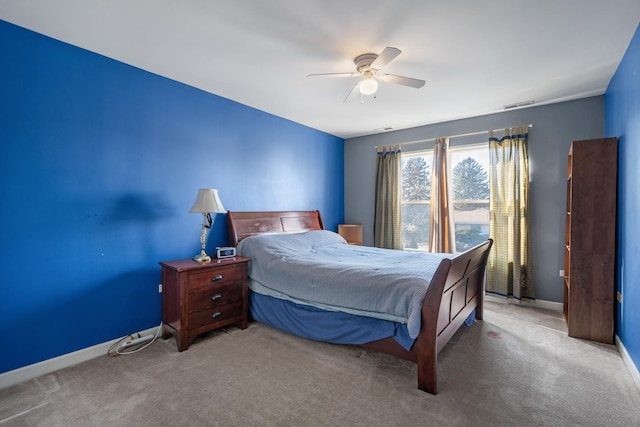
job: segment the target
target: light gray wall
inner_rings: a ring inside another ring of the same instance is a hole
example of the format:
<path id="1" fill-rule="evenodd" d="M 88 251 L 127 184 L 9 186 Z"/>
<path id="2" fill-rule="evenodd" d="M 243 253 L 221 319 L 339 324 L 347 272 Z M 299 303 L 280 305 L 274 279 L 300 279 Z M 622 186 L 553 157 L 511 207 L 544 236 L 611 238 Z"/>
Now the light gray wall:
<path id="1" fill-rule="evenodd" d="M 597 96 L 579 100 L 515 110 L 488 115 L 345 140 L 345 222 L 363 224 L 365 245 L 373 245 L 375 194 L 376 146 L 441 137 L 529 124 L 533 124 L 529 136 L 530 176 L 531 180 L 530 195 L 531 225 L 533 237 L 534 277 L 537 298 L 546 301 L 563 302 L 563 280 L 559 275 L 559 270 L 564 268 L 563 253 L 565 225 L 567 153 L 572 140 L 599 138 L 604 137 L 604 96 Z"/>

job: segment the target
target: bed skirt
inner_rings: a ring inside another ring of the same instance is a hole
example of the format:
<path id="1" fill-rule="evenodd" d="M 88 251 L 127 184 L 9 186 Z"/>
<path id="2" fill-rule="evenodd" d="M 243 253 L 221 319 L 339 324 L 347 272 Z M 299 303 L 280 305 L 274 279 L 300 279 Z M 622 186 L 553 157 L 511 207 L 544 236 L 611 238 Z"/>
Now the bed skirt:
<path id="1" fill-rule="evenodd" d="M 308 339 L 339 344 L 349 344 L 358 345 L 391 337 L 408 351 L 415 341 L 409 337 L 407 325 L 400 323 L 339 312 L 329 311 L 318 308 L 260 294 L 249 290 L 249 306 L 250 316 L 257 321 L 292 334 Z"/>

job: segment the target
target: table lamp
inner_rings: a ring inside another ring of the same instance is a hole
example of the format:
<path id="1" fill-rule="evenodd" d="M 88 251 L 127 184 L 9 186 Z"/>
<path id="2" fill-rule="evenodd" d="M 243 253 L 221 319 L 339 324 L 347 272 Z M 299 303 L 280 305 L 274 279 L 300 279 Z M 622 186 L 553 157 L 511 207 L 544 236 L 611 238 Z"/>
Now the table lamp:
<path id="1" fill-rule="evenodd" d="M 199 189 L 196 199 L 189 212 L 192 213 L 202 213 L 203 217 L 202 228 L 200 235 L 201 249 L 201 253 L 193 257 L 194 260 L 200 262 L 207 262 L 211 261 L 211 257 L 206 254 L 205 247 L 207 236 L 207 230 L 213 225 L 214 221 L 211 214 L 221 213 L 225 213 L 226 211 L 219 198 L 217 189 Z"/>

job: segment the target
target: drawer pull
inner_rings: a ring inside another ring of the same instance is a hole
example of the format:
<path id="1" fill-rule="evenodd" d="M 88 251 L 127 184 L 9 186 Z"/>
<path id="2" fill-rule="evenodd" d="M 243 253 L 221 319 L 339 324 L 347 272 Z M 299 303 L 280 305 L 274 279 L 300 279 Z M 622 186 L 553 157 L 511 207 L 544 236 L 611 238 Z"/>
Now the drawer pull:
<path id="1" fill-rule="evenodd" d="M 217 313 L 213 313 L 211 317 L 214 318 L 218 317 L 218 316 L 222 315 L 222 312 L 215 312 Z"/>
<path id="2" fill-rule="evenodd" d="M 223 279 L 223 275 L 217 275 L 211 278 L 213 279 L 210 280 L 215 281 L 221 280 Z"/>
<path id="3" fill-rule="evenodd" d="M 213 301 L 214 301 L 222 297 L 222 295 L 220 294 L 216 294 L 212 296 L 211 299 Z"/>

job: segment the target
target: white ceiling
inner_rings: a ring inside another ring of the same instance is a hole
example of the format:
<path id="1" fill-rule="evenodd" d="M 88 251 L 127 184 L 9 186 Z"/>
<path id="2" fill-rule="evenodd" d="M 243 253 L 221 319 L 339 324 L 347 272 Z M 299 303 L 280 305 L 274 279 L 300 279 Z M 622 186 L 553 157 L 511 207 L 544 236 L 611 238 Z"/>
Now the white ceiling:
<path id="1" fill-rule="evenodd" d="M 603 94 L 640 21 L 640 0 L 339 0 L 0 0 L 0 19 L 270 113 L 343 138 L 378 133 L 381 128 L 405 128 L 502 111 L 504 106 L 531 100 L 538 105 Z M 308 73 L 354 72 L 353 58 L 363 53 L 379 53 L 387 46 L 397 47 L 403 52 L 385 68 L 385 72 L 427 80 L 420 90 L 382 82 L 375 100 L 367 97 L 362 105 L 358 96 L 343 102 L 357 79 L 307 78 Z"/>

